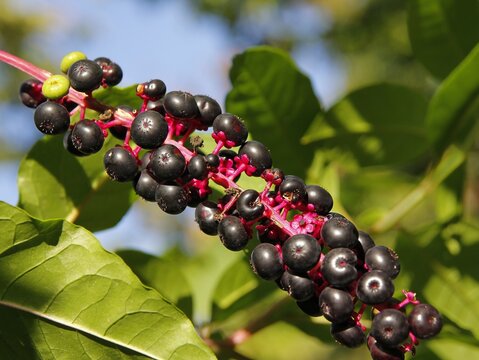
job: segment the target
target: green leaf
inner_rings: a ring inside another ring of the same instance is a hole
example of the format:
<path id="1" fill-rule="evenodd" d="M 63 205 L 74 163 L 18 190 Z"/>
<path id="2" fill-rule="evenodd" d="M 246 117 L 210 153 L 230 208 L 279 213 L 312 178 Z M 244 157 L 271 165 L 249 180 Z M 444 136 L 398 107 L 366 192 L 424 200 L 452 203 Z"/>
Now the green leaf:
<path id="1" fill-rule="evenodd" d="M 19 209 L 4 203 L 0 203 L 0 304 L 1 309 L 15 309 L 23 314 L 46 321 L 59 329 L 78 332 L 99 344 L 106 342 L 110 348 L 122 347 L 135 354 L 147 356 L 157 359 L 209 359 L 214 358 L 209 348 L 202 343 L 189 320 L 180 311 L 153 289 L 144 286 L 119 257 L 104 250 L 90 232 L 80 227 L 61 220 L 40 221 L 31 217 Z M 2 333 L 9 332 L 11 325 L 2 321 Z M 73 358 L 83 357 L 84 351 Z"/>
<path id="2" fill-rule="evenodd" d="M 114 87 L 101 88 L 95 91 L 93 94 L 96 99 L 101 102 L 108 105 L 113 106 L 125 105 L 133 107 L 135 110 L 141 106 L 142 101 L 136 94 L 136 89 L 137 85 L 132 85 L 124 88 Z"/>
<path id="3" fill-rule="evenodd" d="M 449 144 L 454 143 L 459 147 L 466 148 L 470 146 L 475 134 L 474 127 L 477 126 L 477 122 L 479 111 L 479 43 L 456 69 L 447 77 L 437 90 L 430 102 L 426 118 L 427 132 L 430 140 L 438 152 L 443 151 Z"/>
<path id="4" fill-rule="evenodd" d="M 415 55 L 432 74 L 439 78 L 444 78 L 463 60 L 479 40 L 479 28 L 476 23 L 479 16 L 479 2 L 475 0 L 408 0 L 408 25 L 410 41 Z"/>
<path id="5" fill-rule="evenodd" d="M 87 157 L 75 157 L 64 149 L 62 143 L 62 137 L 45 137 L 37 142 L 20 164 L 18 177 L 19 199 L 19 207 L 24 209 L 33 216 L 43 219 L 63 218 L 87 228 L 93 232 L 114 226 L 128 210 L 136 198 L 130 183 L 118 183 L 110 180 L 103 167 L 103 154 L 117 142 L 111 136 L 107 138 L 102 150 L 98 153 Z"/>
<path id="6" fill-rule="evenodd" d="M 411 162 L 425 155 L 427 147 L 424 119 L 426 111 L 426 102 L 422 96 L 409 88 L 403 86 L 387 84 L 377 84 L 360 89 L 351 93 L 337 103 L 323 115 L 318 116 L 305 134 L 302 140 L 305 144 L 313 144 L 324 149 L 336 147 L 351 154 L 362 166 L 377 165 L 386 165 Z"/>
<path id="7" fill-rule="evenodd" d="M 262 142 L 270 149 L 275 166 L 282 168 L 285 172 L 304 177 L 312 158 L 312 151 L 307 147 L 300 144 L 300 139 L 314 118 L 321 110 L 319 103 L 315 95 L 310 81 L 297 67 L 289 56 L 284 51 L 264 46 L 247 50 L 233 59 L 233 65 L 230 71 L 230 77 L 233 87 L 226 97 L 226 110 L 237 115 L 244 119 L 251 134 Z"/>

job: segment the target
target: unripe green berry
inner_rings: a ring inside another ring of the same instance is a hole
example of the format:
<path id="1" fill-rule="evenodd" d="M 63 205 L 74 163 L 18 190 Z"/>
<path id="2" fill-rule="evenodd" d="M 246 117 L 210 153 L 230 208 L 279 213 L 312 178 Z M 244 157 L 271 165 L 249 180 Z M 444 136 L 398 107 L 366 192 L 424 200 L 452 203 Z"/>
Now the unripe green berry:
<path id="1" fill-rule="evenodd" d="M 61 71 L 66 74 L 71 65 L 77 61 L 87 59 L 87 57 L 83 52 L 77 51 L 73 51 L 64 56 L 61 62 L 60 67 Z"/>
<path id="2" fill-rule="evenodd" d="M 46 98 L 51 99 L 58 99 L 68 94 L 70 83 L 69 79 L 63 75 L 53 75 L 44 81 L 42 88 L 42 93 Z"/>

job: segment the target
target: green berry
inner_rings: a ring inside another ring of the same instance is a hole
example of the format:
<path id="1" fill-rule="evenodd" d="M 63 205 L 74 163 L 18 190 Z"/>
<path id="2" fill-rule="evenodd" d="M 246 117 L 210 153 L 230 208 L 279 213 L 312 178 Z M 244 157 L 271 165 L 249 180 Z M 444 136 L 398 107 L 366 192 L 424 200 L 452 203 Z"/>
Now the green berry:
<path id="1" fill-rule="evenodd" d="M 70 86 L 70 82 L 68 78 L 63 75 L 53 75 L 44 81 L 42 88 L 42 93 L 46 98 L 51 99 L 58 99 L 64 96 L 68 93 Z"/>
<path id="2" fill-rule="evenodd" d="M 87 57 L 83 52 L 77 51 L 73 51 L 64 56 L 61 62 L 60 67 L 61 71 L 66 74 L 71 65 L 77 61 L 87 59 Z"/>

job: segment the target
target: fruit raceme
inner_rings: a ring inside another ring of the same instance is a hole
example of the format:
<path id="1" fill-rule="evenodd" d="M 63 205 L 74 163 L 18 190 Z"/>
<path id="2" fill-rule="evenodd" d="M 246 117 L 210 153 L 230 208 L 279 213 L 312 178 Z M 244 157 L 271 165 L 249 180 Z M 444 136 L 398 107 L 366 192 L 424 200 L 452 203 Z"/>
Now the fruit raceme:
<path id="1" fill-rule="evenodd" d="M 273 159 L 267 147 L 259 141 L 247 141 L 248 129 L 236 115 L 223 112 L 217 101 L 205 95 L 195 95 L 182 91 L 168 91 L 163 81 L 155 79 L 138 85 L 136 92 L 143 102 L 139 110 L 124 106 L 112 107 L 97 101 L 91 92 L 98 87 L 116 86 L 121 80 L 122 72 L 118 65 L 105 57 L 89 60 L 80 52 L 68 54 L 62 62 L 61 69 L 67 74 L 71 88 L 59 97 L 57 92 L 49 88 L 51 74 L 9 54 L 0 51 L 0 59 L 32 75 L 35 79 L 28 80 L 20 86 L 20 98 L 25 105 L 35 109 L 34 117 L 37 128 L 46 135 L 64 134 L 64 148 L 75 156 L 85 156 L 100 151 L 106 136 L 113 135 L 124 143 L 108 150 L 104 158 L 105 171 L 113 181 L 131 182 L 137 194 L 146 201 L 157 202 L 160 209 L 170 214 L 179 214 L 188 206 L 195 207 L 195 219 L 203 233 L 219 237 L 225 247 L 233 251 L 244 250 L 255 233 L 260 242 L 252 251 L 250 261 L 253 271 L 262 279 L 275 282 L 295 300 L 302 311 L 311 316 L 324 316 L 331 324 L 331 335 L 338 342 L 348 347 L 356 347 L 366 343 L 373 359 L 403 359 L 406 352 L 414 352 L 419 340 L 431 338 L 440 332 L 442 325 L 441 315 L 430 305 L 420 303 L 412 292 L 403 291 L 404 300 L 392 298 L 395 291 L 393 280 L 400 272 L 399 257 L 394 251 L 383 246 L 376 246 L 372 238 L 339 213 L 332 212 L 333 198 L 322 186 L 306 184 L 303 179 L 273 167 Z M 242 176 L 261 177 L 264 181 L 263 190 L 243 189 L 236 182 Z M 216 146 L 210 153 L 202 152 L 202 140 L 192 132 L 210 129 Z M 224 195 L 216 200 L 211 199 L 211 182 L 224 187 Z M 361 320 L 367 308 L 371 310 L 372 324 L 369 334 Z M 86 108 L 99 112 L 98 119 L 85 119 Z M 78 112 L 81 118 L 75 123 L 70 123 L 70 116 Z"/>

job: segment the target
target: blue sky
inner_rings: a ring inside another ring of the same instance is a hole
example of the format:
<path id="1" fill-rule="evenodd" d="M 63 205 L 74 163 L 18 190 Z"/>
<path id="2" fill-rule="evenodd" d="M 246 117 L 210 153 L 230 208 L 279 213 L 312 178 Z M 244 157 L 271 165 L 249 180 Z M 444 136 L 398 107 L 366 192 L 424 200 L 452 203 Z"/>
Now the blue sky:
<path id="1" fill-rule="evenodd" d="M 253 44 L 244 38 L 234 36 L 223 22 L 215 17 L 194 13 L 185 0 L 153 2 L 149 1 L 103 0 L 70 1 L 50 0 L 16 0 L 11 3 L 19 11 L 32 14 L 46 14 L 51 25 L 47 31 L 35 35 L 30 41 L 31 48 L 41 48 L 54 64 L 59 64 L 63 55 L 74 50 L 81 50 L 90 57 L 107 56 L 122 66 L 124 76 L 121 86 L 157 78 L 164 80 L 169 90 L 182 90 L 210 95 L 222 104 L 229 88 L 228 72 L 232 56 Z M 299 48 L 292 54 L 299 66 L 312 80 L 316 93 L 325 104 L 330 104 L 341 93 L 344 83 L 344 76 L 340 63 L 326 51 L 321 44 L 313 42 Z M 135 205 L 116 228 L 96 234 L 107 248 L 132 247 L 154 253 L 161 252 L 169 243 L 159 242 L 156 229 L 150 229 L 141 206 Z M 302 35 L 327 27 L 327 19 L 320 13 L 309 8 L 299 6 L 279 14 L 274 11 L 260 12 L 242 26 L 249 26 L 251 34 L 279 31 L 290 28 Z M 28 109 L 0 104 L 0 116 L 3 132 L 0 139 L 23 152 L 27 151 L 39 135 L 31 122 L 32 112 Z M 16 174 L 19 162 L 0 162 L 0 199 L 15 204 L 17 200 Z M 19 132 L 17 124 L 22 124 L 30 130 Z M 190 210 L 185 216 L 192 222 L 192 214 Z M 143 229 L 140 237 L 136 231 L 139 227 Z M 58 69 L 47 69 L 54 72 Z"/>

